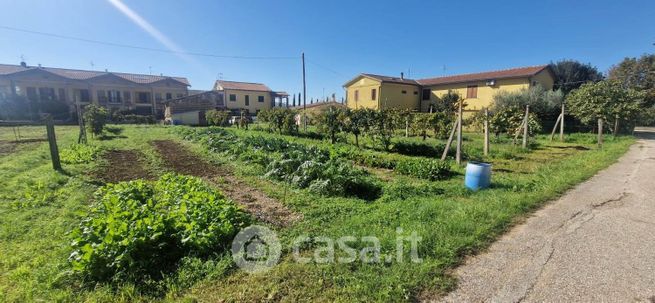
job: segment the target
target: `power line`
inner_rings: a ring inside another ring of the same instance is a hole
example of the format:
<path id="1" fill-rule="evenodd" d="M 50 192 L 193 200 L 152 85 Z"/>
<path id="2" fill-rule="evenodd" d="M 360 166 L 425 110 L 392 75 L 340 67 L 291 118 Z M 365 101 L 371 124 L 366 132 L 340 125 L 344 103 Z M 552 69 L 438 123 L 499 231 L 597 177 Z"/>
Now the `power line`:
<path id="1" fill-rule="evenodd" d="M 342 76 L 344 75 L 332 69 L 322 65 L 310 60 L 306 60 L 310 63 L 318 67 L 323 69 L 340 76 Z"/>
<path id="2" fill-rule="evenodd" d="M 146 47 L 102 41 L 90 39 L 57 34 L 30 30 L 0 25 L 0 29 L 12 31 L 32 34 L 62 39 L 77 41 L 96 44 L 118 47 L 142 50 L 165 53 L 180 54 L 195 56 L 219 58 L 256 60 L 282 60 L 299 59 L 299 56 L 247 56 L 225 55 L 221 55 L 204 53 L 192 52 L 178 51 L 163 49 Z"/>

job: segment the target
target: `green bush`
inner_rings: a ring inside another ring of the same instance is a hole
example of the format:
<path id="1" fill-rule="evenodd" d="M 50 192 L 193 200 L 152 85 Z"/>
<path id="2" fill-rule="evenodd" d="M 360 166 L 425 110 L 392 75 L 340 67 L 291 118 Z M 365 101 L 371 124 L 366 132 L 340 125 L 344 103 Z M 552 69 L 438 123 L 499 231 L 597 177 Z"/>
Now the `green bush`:
<path id="1" fill-rule="evenodd" d="M 400 161 L 396 165 L 395 170 L 399 173 L 414 176 L 418 178 L 430 180 L 432 181 L 445 179 L 451 176 L 452 174 L 449 163 L 444 161 L 427 159 L 409 159 Z"/>
<path id="2" fill-rule="evenodd" d="M 225 251 L 234 235 L 249 222 L 249 217 L 233 203 L 225 199 L 222 194 L 212 189 L 197 178 L 170 174 L 166 174 L 157 181 L 147 181 L 139 180 L 108 185 L 99 189 L 96 193 L 96 201 L 92 206 L 89 214 L 72 233 L 73 240 L 72 245 L 73 251 L 70 257 L 73 269 L 92 281 L 142 281 L 147 278 L 159 279 L 168 272 L 173 271 L 183 257 L 207 257 Z"/>
<path id="3" fill-rule="evenodd" d="M 109 118 L 109 114 L 107 110 L 103 107 L 92 104 L 84 107 L 83 119 L 88 131 L 94 136 L 101 135 L 107 122 Z"/>
<path id="4" fill-rule="evenodd" d="M 226 126 L 229 122 L 230 112 L 228 111 L 210 110 L 205 113 L 205 115 L 206 119 L 209 125 L 222 126 Z"/>
<path id="5" fill-rule="evenodd" d="M 64 149 L 60 152 L 60 156 L 61 162 L 69 164 L 76 164 L 89 163 L 97 159 L 97 157 L 101 150 L 99 147 L 91 145 L 79 144 L 72 144 L 72 145 Z"/>

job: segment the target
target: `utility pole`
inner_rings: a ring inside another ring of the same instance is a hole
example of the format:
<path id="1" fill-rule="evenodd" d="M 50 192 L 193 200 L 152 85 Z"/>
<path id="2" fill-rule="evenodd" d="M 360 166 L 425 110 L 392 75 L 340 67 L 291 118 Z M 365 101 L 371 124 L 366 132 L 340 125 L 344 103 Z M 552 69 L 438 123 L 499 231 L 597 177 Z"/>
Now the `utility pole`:
<path id="1" fill-rule="evenodd" d="M 305 133 L 307 131 L 306 110 L 306 76 L 305 59 L 305 55 L 303 51 L 301 58 L 302 58 L 302 67 L 303 87 L 303 119 L 304 129 Z"/>
<path id="2" fill-rule="evenodd" d="M 560 141 L 563 142 L 564 140 L 564 125 L 565 107 L 565 103 L 563 100 L 561 108 L 561 112 L 560 131 Z"/>

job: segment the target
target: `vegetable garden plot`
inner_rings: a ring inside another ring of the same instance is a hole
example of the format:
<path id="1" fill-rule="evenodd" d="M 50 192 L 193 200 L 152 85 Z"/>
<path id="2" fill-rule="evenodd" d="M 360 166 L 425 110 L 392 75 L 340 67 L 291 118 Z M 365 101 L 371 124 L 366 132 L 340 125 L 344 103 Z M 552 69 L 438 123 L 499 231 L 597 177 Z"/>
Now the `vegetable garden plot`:
<path id="1" fill-rule="evenodd" d="M 236 202 L 244 206 L 248 212 L 257 218 L 265 222 L 280 226 L 286 226 L 302 218 L 301 215 L 291 211 L 278 201 L 268 196 L 261 191 L 236 178 L 228 171 L 211 164 L 201 159 L 177 143 L 172 141 L 164 140 L 158 140 L 152 142 L 156 150 L 160 153 L 166 164 L 176 172 L 200 177 L 218 186 L 225 194 Z M 220 178 L 222 182 L 216 182 Z"/>

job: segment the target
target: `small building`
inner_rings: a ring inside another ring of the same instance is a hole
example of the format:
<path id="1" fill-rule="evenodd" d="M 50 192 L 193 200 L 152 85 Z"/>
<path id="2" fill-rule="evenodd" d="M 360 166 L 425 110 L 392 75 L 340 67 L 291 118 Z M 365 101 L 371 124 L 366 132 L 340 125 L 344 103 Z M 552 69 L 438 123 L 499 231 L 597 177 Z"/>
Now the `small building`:
<path id="1" fill-rule="evenodd" d="M 515 91 L 539 85 L 548 90 L 552 89 L 554 84 L 554 75 L 548 64 L 539 66 L 515 68 L 503 70 L 414 80 L 404 78 L 402 74 L 399 78 L 367 74 L 361 74 L 343 85 L 347 92 L 346 104 L 350 108 L 371 108 L 375 109 L 394 108 L 412 109 L 427 112 L 437 99 L 450 91 L 458 93 L 467 103 L 466 111 L 477 111 L 492 104 L 494 95 L 501 91 Z"/>
<path id="2" fill-rule="evenodd" d="M 278 100 L 278 103 L 283 104 L 285 97 L 288 100 L 289 95 L 283 92 L 278 93 L 272 90 L 266 85 L 259 83 L 241 82 L 233 81 L 217 80 L 214 86 L 214 90 L 221 93 L 225 99 L 225 107 L 231 110 L 247 110 L 250 115 L 255 114 L 261 110 L 271 108 L 275 106 L 276 100 Z"/>
<path id="3" fill-rule="evenodd" d="M 19 65 L 0 64 L 0 97 L 21 96 L 34 105 L 46 103 L 62 103 L 68 106 L 70 113 L 75 112 L 75 104 L 79 103 L 82 107 L 89 104 L 97 104 L 116 111 L 128 111 L 135 114 L 146 115 L 163 116 L 164 109 L 163 101 L 186 96 L 190 85 L 187 79 L 182 77 L 176 77 L 100 71 L 81 70 L 35 66 L 28 66 L 24 61 Z"/>
<path id="4" fill-rule="evenodd" d="M 207 125 L 205 113 L 210 110 L 226 110 L 223 96 L 221 93 L 214 91 L 207 91 L 168 101 L 165 104 L 165 123 L 179 125 L 179 124 L 188 125 Z"/>

